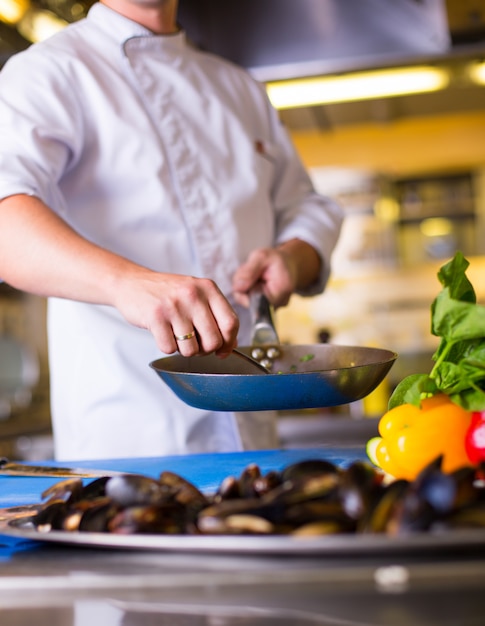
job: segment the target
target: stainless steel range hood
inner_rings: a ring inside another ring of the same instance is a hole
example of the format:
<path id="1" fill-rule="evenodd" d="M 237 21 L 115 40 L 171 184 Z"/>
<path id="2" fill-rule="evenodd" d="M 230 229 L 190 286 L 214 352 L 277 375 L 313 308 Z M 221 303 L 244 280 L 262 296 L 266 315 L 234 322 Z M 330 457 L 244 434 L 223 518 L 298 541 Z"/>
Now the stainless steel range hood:
<path id="1" fill-rule="evenodd" d="M 448 53 L 451 45 L 445 0 L 243 0 L 237 3 L 224 0 L 180 0 L 180 21 L 195 44 L 206 50 L 214 52 L 249 69 L 259 80 L 266 81 L 331 73 L 412 62 L 413 59 Z"/>
<path id="2" fill-rule="evenodd" d="M 485 90 L 480 85 L 464 84 L 465 64 L 471 60 L 485 58 L 485 7 L 482 0 L 347 0 L 180 0 L 180 22 L 196 45 L 219 54 L 247 68 L 259 80 L 267 82 L 290 78 L 345 73 L 361 70 L 420 64 L 450 64 L 453 77 L 448 88 L 440 92 L 375 101 L 349 102 L 282 111 L 285 123 L 294 128 L 329 127 L 371 120 L 387 120 L 391 118 L 434 114 L 444 111 L 476 110 L 485 108 Z M 29 0 L 32 9 L 46 10 L 69 22 L 82 18 L 95 0 Z M 21 36 L 17 27 L 0 21 L 0 68 L 11 54 L 31 44 Z"/>

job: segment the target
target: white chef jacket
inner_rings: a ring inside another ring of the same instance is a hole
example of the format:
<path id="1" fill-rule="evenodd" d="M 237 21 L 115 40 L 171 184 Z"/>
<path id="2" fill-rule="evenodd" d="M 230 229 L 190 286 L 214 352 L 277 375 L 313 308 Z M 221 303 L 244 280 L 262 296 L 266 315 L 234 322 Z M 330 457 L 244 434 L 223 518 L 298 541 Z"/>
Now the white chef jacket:
<path id="1" fill-rule="evenodd" d="M 237 66 L 191 47 L 183 32 L 160 37 L 102 5 L 95 4 L 86 18 L 10 59 L 0 74 L 0 198 L 20 193 L 38 196 L 84 237 L 153 270 L 213 278 L 241 316 L 240 346 L 248 343 L 248 311 L 238 309 L 231 298 L 231 276 L 252 250 L 297 237 L 316 247 L 326 264 L 314 293 L 323 290 L 342 217 L 337 205 L 317 195 L 262 87 Z M 272 447 L 275 429 L 256 414 L 257 431 L 240 432 L 234 414 L 208 412 L 187 406 L 150 370 L 148 363 L 161 356 L 150 333 L 127 324 L 114 308 L 51 298 L 47 307 L 52 411 L 56 457 L 63 460 L 144 456 L 242 449 L 244 437 L 249 446 Z M 244 416 L 244 425 L 252 424 L 250 416 Z"/>

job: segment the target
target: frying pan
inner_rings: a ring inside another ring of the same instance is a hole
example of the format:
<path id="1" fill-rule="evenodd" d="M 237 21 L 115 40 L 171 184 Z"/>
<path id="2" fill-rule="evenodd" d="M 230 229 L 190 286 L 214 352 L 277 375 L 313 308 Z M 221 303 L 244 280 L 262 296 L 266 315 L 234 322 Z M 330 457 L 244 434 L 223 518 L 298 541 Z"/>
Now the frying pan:
<path id="1" fill-rule="evenodd" d="M 362 399 L 375 389 L 388 373 L 397 357 L 395 352 L 380 348 L 326 344 L 286 345 L 279 344 L 272 318 L 272 311 L 265 297 L 260 294 L 251 297 L 251 311 L 253 319 L 252 345 L 237 349 L 250 356 L 254 354 L 255 345 L 261 348 L 277 346 L 277 355 L 269 365 L 269 373 L 259 372 L 252 365 L 233 353 L 223 360 L 214 355 L 187 357 L 178 354 L 152 361 L 149 365 L 177 396 L 187 404 L 197 408 L 214 411 L 237 411 L 294 410 L 339 406 Z M 258 343 L 259 336 L 264 340 L 264 345 Z"/>

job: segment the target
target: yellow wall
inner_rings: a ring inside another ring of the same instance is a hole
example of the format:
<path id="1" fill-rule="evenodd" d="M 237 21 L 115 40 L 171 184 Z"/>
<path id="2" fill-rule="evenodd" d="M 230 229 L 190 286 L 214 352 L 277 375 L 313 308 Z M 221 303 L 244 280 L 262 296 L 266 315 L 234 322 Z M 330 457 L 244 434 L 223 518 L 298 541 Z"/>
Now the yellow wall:
<path id="1" fill-rule="evenodd" d="M 312 343 L 317 341 L 317 330 L 322 327 L 330 328 L 335 339 L 345 343 L 371 344 L 394 349 L 400 353 L 432 350 L 434 339 L 430 333 L 430 306 L 440 287 L 436 274 L 442 262 L 430 263 L 410 268 L 374 268 L 360 271 L 344 280 L 332 279 L 324 294 L 311 299 L 293 297 L 289 307 L 277 311 L 278 328 L 282 339 L 291 343 Z M 485 112 L 476 112 L 397 120 L 384 124 L 371 124 L 347 126 L 323 131 L 291 132 L 294 142 L 307 168 L 353 168 L 399 177 L 423 173 L 468 170 L 482 171 L 481 176 L 477 176 L 477 209 L 479 216 L 485 216 Z M 485 302 L 485 292 L 482 286 L 485 256 L 473 258 L 468 274 L 476 289 L 480 302 Z M 408 299 L 415 307 L 399 309 L 399 303 Z M 385 312 L 377 316 L 375 310 Z"/>
<path id="2" fill-rule="evenodd" d="M 293 131 L 292 136 L 295 144 L 307 167 L 354 167 L 394 175 L 406 175 L 418 173 L 422 171 L 440 171 L 465 169 L 479 167 L 485 165 L 485 110 L 464 114 L 449 114 L 430 117 L 411 118 L 378 124 L 352 125 L 324 131 Z"/>

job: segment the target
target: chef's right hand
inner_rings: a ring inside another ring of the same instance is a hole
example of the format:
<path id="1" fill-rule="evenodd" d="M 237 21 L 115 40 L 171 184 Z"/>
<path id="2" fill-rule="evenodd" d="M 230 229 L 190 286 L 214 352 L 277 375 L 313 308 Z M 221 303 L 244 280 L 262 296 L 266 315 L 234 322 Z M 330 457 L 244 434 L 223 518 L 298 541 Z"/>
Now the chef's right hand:
<path id="1" fill-rule="evenodd" d="M 222 357 L 229 355 L 237 344 L 237 337 L 239 322 L 237 315 L 215 283 L 209 279 L 171 274 L 158 273 L 147 270 L 140 275 L 137 271 L 136 280 L 130 280 L 118 292 L 115 305 L 125 318 L 134 325 L 149 330 L 153 335 L 160 350 L 168 354 L 178 351 L 185 356 L 193 356 L 199 354 L 208 354 L 213 352 Z"/>
<path id="2" fill-rule="evenodd" d="M 18 193 L 0 201 L 0 276 L 14 288 L 42 296 L 68 299 L 92 304 L 113 306 L 133 325 L 151 331 L 160 350 L 169 354 L 177 351 L 186 356 L 215 352 L 222 357 L 230 354 L 235 346 L 239 323 L 236 313 L 212 280 L 152 271 L 91 242 L 80 235 L 38 198 Z"/>

